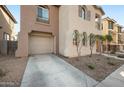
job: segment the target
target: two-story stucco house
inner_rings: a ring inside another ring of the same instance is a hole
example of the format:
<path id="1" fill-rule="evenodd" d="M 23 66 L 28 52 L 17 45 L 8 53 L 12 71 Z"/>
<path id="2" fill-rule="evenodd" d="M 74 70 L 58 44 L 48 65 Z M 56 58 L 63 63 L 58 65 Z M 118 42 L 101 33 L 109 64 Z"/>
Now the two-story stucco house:
<path id="1" fill-rule="evenodd" d="M 17 57 L 21 57 L 30 55 L 34 54 L 53 53 L 60 54 L 67 57 L 73 57 L 77 56 L 76 48 L 73 44 L 73 32 L 74 30 L 78 30 L 80 32 L 85 32 L 87 33 L 87 37 L 90 33 L 98 34 L 102 34 L 101 27 L 101 18 L 103 14 L 104 16 L 104 12 L 101 7 L 93 5 L 63 5 L 59 6 L 45 5 L 24 5 L 22 6 L 21 7 L 21 31 L 19 32 L 18 45 L 18 50 L 17 48 L 16 55 Z M 85 44 L 87 45 L 82 49 L 82 54 L 80 55 L 85 55 L 90 54 L 90 51 L 89 44 Z M 96 53 L 96 45 L 93 50 L 94 53 Z"/>
<path id="2" fill-rule="evenodd" d="M 3 52 L 4 52 L 4 48 L 6 47 L 2 46 L 3 45 L 2 42 L 4 40 L 11 40 L 12 38 L 12 34 L 14 31 L 14 24 L 17 23 L 15 19 L 11 13 L 5 5 L 0 5 L 0 55 L 2 51 Z"/>

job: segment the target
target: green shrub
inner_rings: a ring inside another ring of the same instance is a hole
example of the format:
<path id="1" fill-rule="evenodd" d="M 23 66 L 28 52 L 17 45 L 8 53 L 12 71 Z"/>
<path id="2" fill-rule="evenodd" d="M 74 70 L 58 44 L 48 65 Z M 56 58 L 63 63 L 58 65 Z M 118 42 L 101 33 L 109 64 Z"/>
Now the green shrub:
<path id="1" fill-rule="evenodd" d="M 124 55 L 120 55 L 122 54 L 118 55 L 117 57 L 122 58 L 124 58 Z"/>
<path id="2" fill-rule="evenodd" d="M 88 68 L 93 69 L 91 70 L 95 69 L 95 65 L 93 64 L 88 64 Z"/>
<path id="3" fill-rule="evenodd" d="M 0 77 L 2 77 L 6 75 L 6 74 L 0 67 Z"/>
<path id="4" fill-rule="evenodd" d="M 108 57 L 105 59 L 110 60 L 110 58 Z"/>

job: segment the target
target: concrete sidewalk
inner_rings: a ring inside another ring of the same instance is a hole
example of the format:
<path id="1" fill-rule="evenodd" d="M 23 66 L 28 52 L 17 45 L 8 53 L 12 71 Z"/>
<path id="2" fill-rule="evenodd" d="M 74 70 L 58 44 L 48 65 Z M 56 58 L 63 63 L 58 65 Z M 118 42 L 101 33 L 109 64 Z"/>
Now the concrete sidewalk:
<path id="1" fill-rule="evenodd" d="M 119 58 L 119 57 L 106 54 L 101 54 L 107 57 L 114 58 L 120 60 L 124 60 L 124 58 Z"/>
<path id="2" fill-rule="evenodd" d="M 25 71 L 21 85 L 21 87 L 90 87 L 95 86 L 99 83 L 97 81 L 88 76 L 84 73 L 77 69 L 60 58 L 52 54 L 48 54 L 44 55 L 37 55 L 29 58 L 28 65 L 27 63 L 26 71 Z"/>
<path id="3" fill-rule="evenodd" d="M 122 65 L 122 66 L 111 74 L 104 80 L 95 87 L 124 87 L 124 65 Z"/>

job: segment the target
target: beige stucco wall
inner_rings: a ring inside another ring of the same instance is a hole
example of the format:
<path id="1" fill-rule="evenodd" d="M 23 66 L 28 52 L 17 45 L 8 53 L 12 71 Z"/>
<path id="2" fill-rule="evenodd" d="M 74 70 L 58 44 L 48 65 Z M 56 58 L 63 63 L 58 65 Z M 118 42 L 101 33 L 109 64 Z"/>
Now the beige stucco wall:
<path id="1" fill-rule="evenodd" d="M 69 12 L 69 6 L 61 6 L 59 9 L 59 53 L 63 55 L 65 54 L 66 44 L 66 38 L 67 36 L 66 37 L 67 31 L 69 31 L 69 14 L 70 10 Z"/>
<path id="2" fill-rule="evenodd" d="M 36 21 L 37 15 L 37 7 L 39 6 L 31 5 L 22 5 L 21 8 L 21 29 L 20 27 L 21 31 L 19 33 L 18 38 L 19 36 L 18 41 L 18 48 L 16 52 L 16 57 L 19 57 L 28 56 L 29 52 L 28 54 L 28 49 L 29 35 L 27 34 L 31 33 L 31 31 L 45 32 L 49 32 L 53 34 L 53 35 L 55 39 L 56 37 L 55 42 L 57 42 L 55 46 L 56 46 L 56 52 L 58 52 L 59 46 L 58 41 L 59 43 L 58 38 L 59 34 L 58 36 L 59 25 L 58 27 L 59 18 L 58 13 L 59 15 L 59 8 L 55 6 L 48 6 L 50 10 L 49 9 L 50 19 L 50 24 L 46 24 L 39 22 Z"/>
<path id="3" fill-rule="evenodd" d="M 82 33 L 82 32 L 86 32 L 88 36 L 91 33 L 98 34 L 102 34 L 102 32 L 97 30 L 96 31 L 95 24 L 95 15 L 96 11 L 99 12 L 92 7 L 94 6 L 87 6 L 87 9 L 91 11 L 91 19 L 90 21 L 84 20 L 83 19 L 79 17 L 78 12 L 78 6 L 76 5 L 68 6 L 64 5 L 66 6 L 61 6 L 59 10 L 59 35 L 60 33 L 59 38 L 59 50 L 60 54 L 65 56 L 68 57 L 73 57 L 77 56 L 77 54 L 76 47 L 72 44 L 73 40 L 72 35 L 74 30 L 77 30 Z M 86 55 L 90 54 L 90 50 L 89 43 L 88 41 L 88 45 L 82 48 L 82 54 L 80 55 Z M 96 46 L 94 46 L 93 53 L 96 53 Z"/>

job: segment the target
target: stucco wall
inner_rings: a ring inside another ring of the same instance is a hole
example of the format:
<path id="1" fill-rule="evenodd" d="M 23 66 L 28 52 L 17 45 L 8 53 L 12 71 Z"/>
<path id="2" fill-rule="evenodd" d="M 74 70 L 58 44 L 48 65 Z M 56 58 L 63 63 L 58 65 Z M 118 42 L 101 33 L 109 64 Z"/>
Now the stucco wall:
<path id="1" fill-rule="evenodd" d="M 69 31 L 69 14 L 70 10 L 69 12 L 69 6 L 65 6 L 67 5 L 64 6 L 65 5 L 61 6 L 59 9 L 59 52 L 61 55 L 65 55 L 66 43 L 66 38 L 67 36 L 66 37 L 67 31 Z"/>
<path id="2" fill-rule="evenodd" d="M 60 54 L 61 54 L 67 57 L 73 57 L 77 56 L 77 53 L 76 48 L 73 44 L 72 41 L 73 43 L 72 39 L 73 41 L 72 35 L 74 30 L 78 30 L 80 33 L 85 32 L 86 32 L 88 36 L 91 33 L 98 34 L 102 34 L 102 32 L 97 30 L 96 31 L 95 24 L 95 14 L 96 12 L 94 8 L 92 7 L 94 6 L 87 6 L 88 10 L 92 11 L 91 12 L 91 19 L 90 21 L 84 20 L 83 19 L 79 17 L 78 12 L 78 6 L 74 5 L 75 6 L 61 6 L 60 9 L 59 18 L 60 16 L 59 25 L 60 28 L 59 33 L 61 34 L 60 37 Z M 88 45 L 82 48 L 82 54 L 80 55 L 86 55 L 90 54 L 90 50 L 89 43 L 88 41 Z M 93 53 L 96 53 L 96 46 L 94 46 Z"/>
<path id="3" fill-rule="evenodd" d="M 28 49 L 29 35 L 28 35 L 31 31 L 46 32 L 51 32 L 54 36 L 56 39 L 56 48 L 57 46 L 56 50 L 58 53 L 59 46 L 58 41 L 59 43 L 58 35 L 59 37 L 58 33 L 59 27 L 58 21 L 59 23 L 59 18 L 58 13 L 59 15 L 59 10 L 58 10 L 59 8 L 55 6 L 48 6 L 49 8 L 50 20 L 50 24 L 47 24 L 36 21 L 37 15 L 37 7 L 39 6 L 31 5 L 22 5 L 21 8 L 21 28 L 20 28 L 21 30 L 19 34 L 18 45 L 18 50 L 16 52 L 16 56 L 19 57 L 28 56 Z"/>

